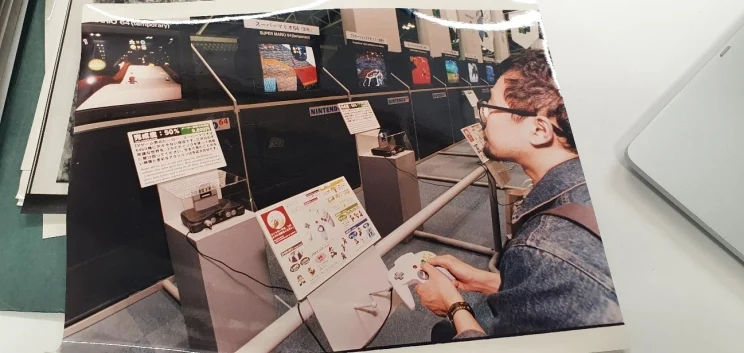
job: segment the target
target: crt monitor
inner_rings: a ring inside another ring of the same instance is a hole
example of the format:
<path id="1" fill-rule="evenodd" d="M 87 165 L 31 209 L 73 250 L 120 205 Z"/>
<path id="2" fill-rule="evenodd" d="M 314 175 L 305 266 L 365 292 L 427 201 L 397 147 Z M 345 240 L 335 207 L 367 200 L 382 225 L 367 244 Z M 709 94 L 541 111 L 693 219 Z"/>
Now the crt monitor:
<path id="1" fill-rule="evenodd" d="M 486 63 L 484 66 L 485 72 L 484 79 L 489 85 L 493 85 L 496 83 L 496 79 L 495 64 L 491 63 Z"/>
<path id="2" fill-rule="evenodd" d="M 445 67 L 447 80 L 447 84 L 459 84 L 460 82 L 459 66 L 457 60 L 452 58 L 445 58 Z"/>
<path id="3" fill-rule="evenodd" d="M 452 51 L 454 52 L 443 52 L 440 57 L 432 58 L 430 61 L 431 70 L 433 75 L 440 81 L 450 87 L 456 87 L 466 84 L 460 79 L 464 77 L 461 73 L 459 53 Z"/>
<path id="4" fill-rule="evenodd" d="M 435 82 L 432 76 L 432 60 L 428 46 L 423 45 L 416 43 L 405 41 L 402 47 L 402 52 L 394 57 L 392 61 L 393 69 L 393 73 L 412 88 L 429 88 Z M 441 85 L 437 83 L 437 86 L 441 87 Z"/>
<path id="5" fill-rule="evenodd" d="M 353 39 L 347 39 L 346 45 L 340 46 L 334 55 L 329 58 L 326 67 L 332 76 L 339 82 L 352 94 L 378 93 L 387 91 L 404 89 L 404 87 L 391 76 L 394 60 L 385 43 L 374 43 Z"/>
<path id="6" fill-rule="evenodd" d="M 82 24 L 81 59 L 75 106 L 75 115 L 78 124 L 132 116 L 154 114 L 186 109 L 190 107 L 185 100 L 184 68 L 189 66 L 184 64 L 182 48 L 189 46 L 188 39 L 183 42 L 179 31 L 97 24 Z"/>
<path id="7" fill-rule="evenodd" d="M 296 44 L 259 43 L 258 50 L 261 61 L 262 78 L 264 91 L 266 93 L 283 92 L 293 92 L 317 89 L 318 85 L 318 76 L 315 53 L 312 46 Z"/>
<path id="8" fill-rule="evenodd" d="M 321 77 L 323 69 L 320 46 L 320 35 L 287 35 L 287 32 L 265 31 L 249 28 L 241 28 L 238 42 L 238 52 L 236 62 L 236 75 L 250 87 L 236 97 L 241 104 L 313 98 L 329 95 L 328 87 L 321 84 Z"/>
<path id="9" fill-rule="evenodd" d="M 382 88 L 387 87 L 388 70 L 384 51 L 378 50 L 369 50 L 360 50 L 355 53 L 355 61 L 358 86 L 362 88 Z"/>
<path id="10" fill-rule="evenodd" d="M 468 75 L 467 78 L 468 82 L 474 85 L 479 84 L 480 82 L 480 71 L 476 62 L 467 62 L 467 71 Z"/>

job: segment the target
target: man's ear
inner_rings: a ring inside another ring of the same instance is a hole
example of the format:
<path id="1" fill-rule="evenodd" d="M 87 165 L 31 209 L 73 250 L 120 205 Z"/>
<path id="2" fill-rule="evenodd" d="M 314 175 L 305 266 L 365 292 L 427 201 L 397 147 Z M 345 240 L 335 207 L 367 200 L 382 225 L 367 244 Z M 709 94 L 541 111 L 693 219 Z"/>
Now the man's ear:
<path id="1" fill-rule="evenodd" d="M 545 147 L 551 145 L 555 136 L 553 131 L 553 127 L 551 121 L 547 117 L 541 116 L 533 117 L 531 125 L 531 135 L 530 142 L 533 146 L 538 147 Z"/>

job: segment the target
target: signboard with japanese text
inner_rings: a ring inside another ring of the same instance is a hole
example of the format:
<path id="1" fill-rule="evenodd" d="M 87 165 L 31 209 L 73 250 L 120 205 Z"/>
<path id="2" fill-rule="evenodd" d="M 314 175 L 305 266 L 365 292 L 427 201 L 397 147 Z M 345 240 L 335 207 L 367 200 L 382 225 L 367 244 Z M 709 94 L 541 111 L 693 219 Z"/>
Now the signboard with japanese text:
<path id="1" fill-rule="evenodd" d="M 213 121 L 200 122 L 176 125 L 129 132 L 128 139 L 140 182 L 142 188 L 183 177 L 227 166 L 216 134 Z"/>

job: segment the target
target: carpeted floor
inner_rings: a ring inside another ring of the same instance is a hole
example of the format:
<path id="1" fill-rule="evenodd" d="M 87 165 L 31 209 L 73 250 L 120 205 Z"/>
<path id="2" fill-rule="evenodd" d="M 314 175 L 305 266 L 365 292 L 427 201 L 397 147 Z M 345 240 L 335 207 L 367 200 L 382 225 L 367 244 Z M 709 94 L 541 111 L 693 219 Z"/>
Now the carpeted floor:
<path id="1" fill-rule="evenodd" d="M 169 295 L 161 291 L 150 296 L 90 327 L 65 339 L 61 353 L 78 353 L 99 352 L 124 353 L 165 351 L 180 352 L 193 352 L 188 345 L 187 329 L 178 304 Z M 425 231 L 492 248 L 494 244 L 488 189 L 483 187 L 470 186 L 424 224 Z M 376 347 L 429 342 L 431 327 L 441 319 L 420 305 L 414 291 L 416 308 L 413 312 L 400 305 L 390 316 L 386 324 L 369 347 Z M 486 269 L 490 257 L 419 239 L 413 239 L 409 242 L 400 244 L 382 258 L 389 268 L 396 259 L 406 253 L 427 250 L 439 255 L 450 254 L 478 268 Z M 429 159 L 418 165 L 418 173 L 453 178 L 462 178 L 476 168 L 480 168 L 477 158 L 439 155 Z M 319 352 L 320 348 L 305 327 L 300 327 L 277 348 L 275 352 Z M 422 205 L 427 205 L 453 185 L 444 182 L 419 181 Z M 465 292 L 464 297 L 473 307 L 482 325 L 487 328 L 491 314 L 481 295 Z M 269 253 L 269 267 L 273 285 L 289 287 L 287 281 L 274 257 Z M 310 327 L 326 349 L 331 349 L 314 317 L 308 321 Z M 512 185 L 521 185 L 526 178 L 522 170 L 517 165 L 512 171 Z M 462 153 L 472 152 L 467 144 L 460 143 L 448 151 Z M 295 303 L 294 297 L 276 290 L 278 296 L 291 305 Z M 283 313 L 289 309 L 277 300 L 276 306 L 278 313 Z M 500 203 L 504 204 L 503 193 L 499 192 L 498 198 Z M 500 217 L 503 221 L 503 207 L 499 207 Z M 358 192 L 359 199 L 363 202 L 362 194 Z"/>

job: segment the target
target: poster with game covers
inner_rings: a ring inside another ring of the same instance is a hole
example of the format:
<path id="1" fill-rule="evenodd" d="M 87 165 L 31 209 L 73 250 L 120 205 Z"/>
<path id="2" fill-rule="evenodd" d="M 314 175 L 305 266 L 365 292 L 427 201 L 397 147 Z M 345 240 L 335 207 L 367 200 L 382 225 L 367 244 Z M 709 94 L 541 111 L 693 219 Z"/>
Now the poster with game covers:
<path id="1" fill-rule="evenodd" d="M 380 239 L 380 235 L 345 178 L 341 177 L 261 210 L 257 214 L 261 228 L 297 298 L 301 300 L 305 297 Z"/>

